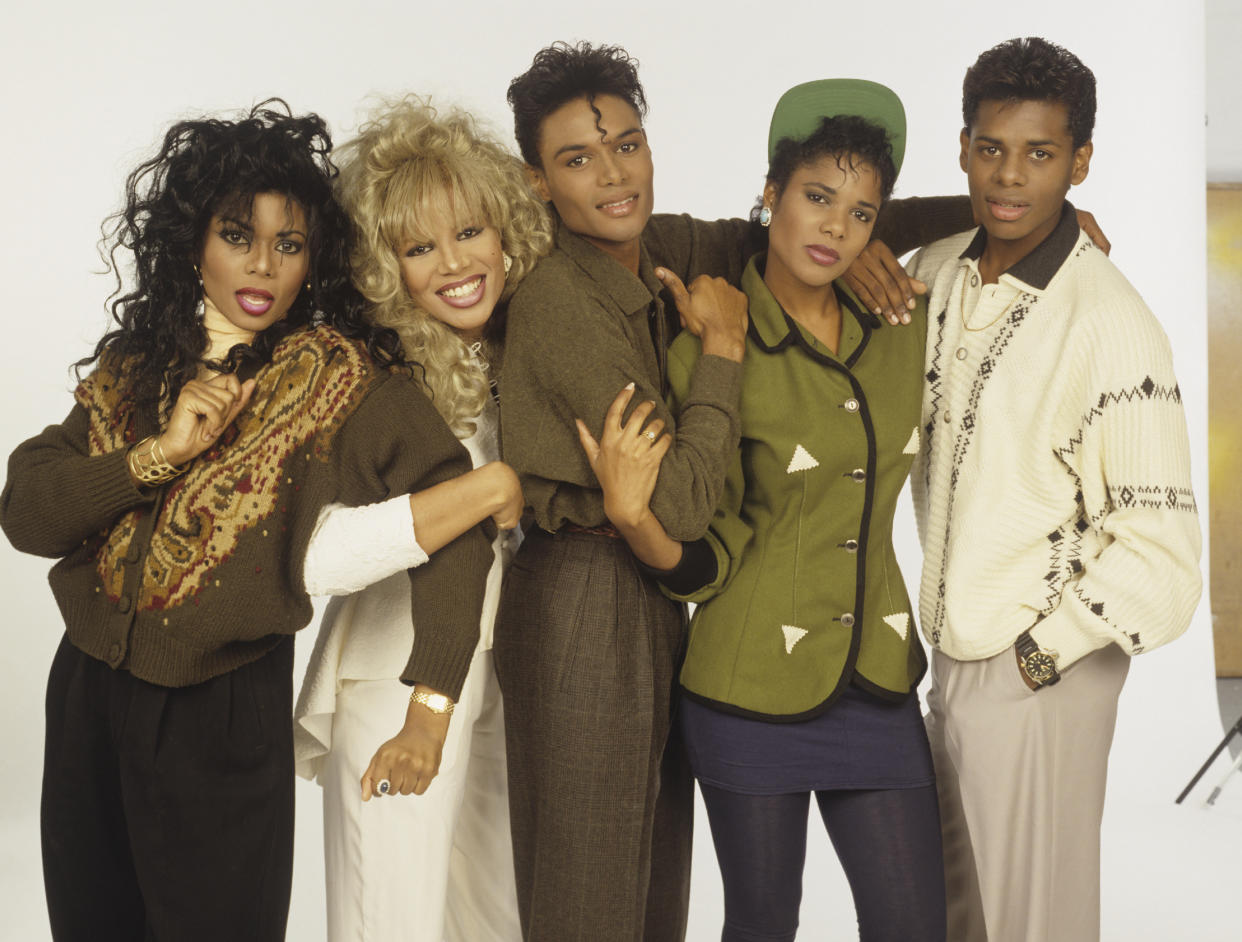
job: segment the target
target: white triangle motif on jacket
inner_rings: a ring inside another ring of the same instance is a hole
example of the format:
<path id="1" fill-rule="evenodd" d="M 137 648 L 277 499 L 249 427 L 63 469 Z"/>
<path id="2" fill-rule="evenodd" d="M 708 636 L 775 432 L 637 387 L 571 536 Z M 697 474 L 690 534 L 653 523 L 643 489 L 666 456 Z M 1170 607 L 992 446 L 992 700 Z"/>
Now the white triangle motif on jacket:
<path id="1" fill-rule="evenodd" d="M 916 425 L 912 431 L 911 436 L 903 450 L 902 454 L 911 455 L 917 455 L 919 450 L 920 442 L 919 430 Z"/>
<path id="2" fill-rule="evenodd" d="M 782 629 L 785 637 L 785 648 L 787 653 L 792 653 L 793 648 L 808 632 L 804 629 L 788 625 L 782 625 Z"/>
<path id="3" fill-rule="evenodd" d="M 908 613 L 898 613 L 882 617 L 883 621 L 895 630 L 904 641 L 908 635 L 910 617 Z"/>
<path id="4" fill-rule="evenodd" d="M 811 469 L 819 466 L 819 462 L 799 443 L 795 449 L 787 470 L 787 474 L 792 474 L 797 472 Z"/>

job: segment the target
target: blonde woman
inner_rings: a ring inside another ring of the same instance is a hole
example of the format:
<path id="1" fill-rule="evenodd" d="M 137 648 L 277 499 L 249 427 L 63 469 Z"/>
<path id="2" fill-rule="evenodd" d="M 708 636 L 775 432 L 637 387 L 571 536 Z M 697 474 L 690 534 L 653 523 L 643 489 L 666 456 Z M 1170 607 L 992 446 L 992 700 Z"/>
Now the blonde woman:
<path id="1" fill-rule="evenodd" d="M 509 828 L 502 707 L 491 656 L 491 635 L 502 573 L 517 546 L 516 526 L 523 501 L 514 473 L 498 459 L 496 383 L 504 305 L 517 284 L 551 245 L 547 212 L 529 189 L 520 162 L 458 110 L 438 111 L 414 96 L 384 107 L 341 152 L 343 200 L 354 221 L 353 278 L 376 325 L 394 330 L 438 412 L 470 452 L 476 470 L 428 491 L 361 508 L 332 507 L 325 511 L 308 551 L 304 578 L 311 594 L 353 594 L 331 602 L 295 709 L 298 772 L 323 784 L 329 940 L 519 940 Z M 410 646 L 411 604 L 404 570 L 422 564 L 435 548 L 489 515 L 499 526 L 481 621 L 480 639 L 458 702 L 399 681 Z M 375 753 L 404 713 L 405 725 Z"/>

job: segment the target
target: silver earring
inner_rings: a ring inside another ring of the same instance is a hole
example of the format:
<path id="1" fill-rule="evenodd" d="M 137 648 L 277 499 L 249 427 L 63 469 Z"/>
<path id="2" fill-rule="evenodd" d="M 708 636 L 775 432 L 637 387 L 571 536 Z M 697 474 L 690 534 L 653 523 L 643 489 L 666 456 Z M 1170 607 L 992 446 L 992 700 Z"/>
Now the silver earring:
<path id="1" fill-rule="evenodd" d="M 204 287 L 200 270 L 197 264 L 193 267 L 199 287 L 199 296 L 195 308 L 195 317 L 200 321 L 205 317 Z"/>
<path id="2" fill-rule="evenodd" d="M 772 213 L 771 208 L 765 205 L 759 210 L 758 219 L 760 225 L 765 228 L 770 226 L 772 218 Z"/>
<path id="3" fill-rule="evenodd" d="M 514 263 L 513 258 L 507 253 L 502 253 L 503 270 L 507 276 L 510 272 Z"/>

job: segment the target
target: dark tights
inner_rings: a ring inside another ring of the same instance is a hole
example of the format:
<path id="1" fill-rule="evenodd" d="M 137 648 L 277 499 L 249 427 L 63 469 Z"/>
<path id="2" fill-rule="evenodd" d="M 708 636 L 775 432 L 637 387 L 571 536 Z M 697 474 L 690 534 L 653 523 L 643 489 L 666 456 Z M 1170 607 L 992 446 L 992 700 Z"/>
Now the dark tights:
<path id="1" fill-rule="evenodd" d="M 945 942 L 945 898 L 939 818 L 935 785 L 919 788 L 871 790 L 840 790 L 815 792 L 820 811 L 851 888 L 857 914 L 861 942 Z M 807 833 L 809 793 L 758 796 L 735 793 L 700 783 L 724 884 L 725 921 L 721 942 L 792 942 L 797 931 Z"/>

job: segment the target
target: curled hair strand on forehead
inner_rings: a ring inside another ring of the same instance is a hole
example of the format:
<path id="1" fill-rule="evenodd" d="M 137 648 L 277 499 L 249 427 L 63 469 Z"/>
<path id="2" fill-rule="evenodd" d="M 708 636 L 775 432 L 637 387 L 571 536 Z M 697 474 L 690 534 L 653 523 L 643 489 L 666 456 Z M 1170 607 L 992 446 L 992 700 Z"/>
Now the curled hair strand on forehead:
<path id="1" fill-rule="evenodd" d="M 530 68 L 511 81 L 506 97 L 514 115 L 515 138 L 522 156 L 528 165 L 538 168 L 542 166 L 539 155 L 540 129 L 545 118 L 570 101 L 585 97 L 596 117 L 596 128 L 600 129 L 601 114 L 593 102 L 600 95 L 613 95 L 629 103 L 642 120 L 647 115 L 647 100 L 637 72 L 638 62 L 619 46 L 594 46 L 586 41 L 573 45 L 558 41 L 537 52 Z"/>
<path id="2" fill-rule="evenodd" d="M 770 163 L 766 179 L 781 194 L 795 172 L 826 157 L 834 157 L 844 169 L 855 170 L 862 166 L 871 166 L 879 176 L 882 202 L 889 200 L 895 185 L 897 174 L 894 164 L 891 145 L 884 129 L 855 114 L 824 117 L 814 132 L 805 139 L 782 138 L 777 144 Z M 762 203 L 762 198 L 752 211 L 752 219 L 756 218 Z"/>

